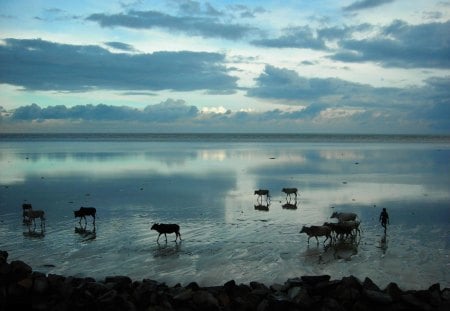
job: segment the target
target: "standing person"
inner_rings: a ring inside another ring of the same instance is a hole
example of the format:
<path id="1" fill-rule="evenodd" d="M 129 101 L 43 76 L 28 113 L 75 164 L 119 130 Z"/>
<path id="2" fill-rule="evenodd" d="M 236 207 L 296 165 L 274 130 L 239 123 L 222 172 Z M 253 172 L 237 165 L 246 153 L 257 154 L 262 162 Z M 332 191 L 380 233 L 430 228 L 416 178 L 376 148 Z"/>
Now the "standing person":
<path id="1" fill-rule="evenodd" d="M 386 208 L 383 208 L 381 214 L 380 212 L 379 220 L 381 223 L 381 224 L 385 231 L 386 232 L 387 227 L 386 227 L 389 222 L 389 216 L 386 210 Z"/>

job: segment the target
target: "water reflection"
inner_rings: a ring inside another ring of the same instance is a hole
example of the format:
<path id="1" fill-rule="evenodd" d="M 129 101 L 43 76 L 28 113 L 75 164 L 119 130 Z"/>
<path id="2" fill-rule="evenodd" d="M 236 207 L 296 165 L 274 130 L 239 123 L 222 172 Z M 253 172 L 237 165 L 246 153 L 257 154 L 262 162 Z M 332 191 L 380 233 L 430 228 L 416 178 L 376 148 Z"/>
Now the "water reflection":
<path id="1" fill-rule="evenodd" d="M 260 211 L 269 211 L 269 205 L 271 204 L 267 203 L 265 204 L 260 204 L 254 205 L 254 209 Z"/>
<path id="2" fill-rule="evenodd" d="M 164 244 L 157 243 L 157 247 L 154 249 L 153 253 L 153 257 L 156 258 L 177 257 L 179 257 L 180 253 L 181 243 L 183 242 L 178 242 L 168 244 L 166 241 Z"/>
<path id="3" fill-rule="evenodd" d="M 297 200 L 297 196 L 295 196 L 295 198 L 292 202 L 291 199 L 292 198 L 288 197 L 286 199 L 286 203 L 282 204 L 282 208 L 285 209 L 292 210 L 296 210 L 297 208 L 298 201 Z"/>
<path id="4" fill-rule="evenodd" d="M 0 244 L 11 250 L 9 254 L 38 267 L 46 262 L 50 253 L 53 267 L 49 273 L 79 273 L 80 264 L 88 263 L 97 278 L 112 273 L 128 274 L 138 280 L 143 275 L 182 282 L 191 281 L 203 276 L 209 285 L 223 284 L 232 277 L 239 281 L 258 280 L 266 282 L 281 282 L 294 275 L 326 272 L 334 277 L 356 273 L 379 281 L 381 269 L 386 282 L 390 276 L 428 285 L 437 281 L 448 286 L 450 277 L 444 269 L 448 267 L 450 200 L 449 147 L 438 151 L 433 147 L 413 146 L 337 144 L 266 144 L 138 143 L 102 143 L 64 142 L 10 145 L 0 141 Z M 364 230 L 357 240 L 345 239 L 323 246 L 307 245 L 307 237 L 298 233 L 302 225 L 321 225 L 332 213 L 332 206 L 335 210 L 357 212 Z M 183 224 L 183 243 L 156 244 L 154 232 L 150 232 L 150 224 L 157 221 Z M 48 231 L 31 228 L 26 233 L 22 225 L 21 202 L 33 202 L 33 208 L 46 210 Z M 93 206 L 97 208 L 101 234 L 89 222 L 74 225 L 73 210 L 81 206 Z M 388 208 L 390 218 L 389 235 L 380 235 L 384 231 L 377 220 L 382 207 Z M 286 186 L 298 188 L 301 194 L 298 200 L 287 197 L 279 190 Z M 399 266 L 405 261 L 416 271 L 426 271 L 419 275 L 405 277 Z M 254 197 L 254 190 L 260 187 L 270 190 L 271 200 Z M 24 237 L 37 239 L 32 243 L 21 243 Z"/>
<path id="5" fill-rule="evenodd" d="M 385 255 L 388 248 L 388 242 L 387 237 L 386 230 L 385 230 L 379 242 L 379 246 L 378 246 L 381 250 L 383 254 L 384 255 Z"/>
<path id="6" fill-rule="evenodd" d="M 84 242 L 94 240 L 97 238 L 97 231 L 95 223 L 93 225 L 92 229 L 88 230 L 87 228 L 87 224 L 82 225 L 80 221 L 79 227 L 76 226 L 74 229 L 74 232 L 78 234 L 82 237 L 82 242 Z"/>
<path id="7" fill-rule="evenodd" d="M 45 236 L 45 227 L 41 227 L 39 231 L 38 229 L 36 232 L 36 228 L 31 229 L 31 227 L 32 226 L 28 225 L 28 230 L 25 232 L 23 232 L 23 236 L 24 236 L 28 238 L 44 238 Z"/>

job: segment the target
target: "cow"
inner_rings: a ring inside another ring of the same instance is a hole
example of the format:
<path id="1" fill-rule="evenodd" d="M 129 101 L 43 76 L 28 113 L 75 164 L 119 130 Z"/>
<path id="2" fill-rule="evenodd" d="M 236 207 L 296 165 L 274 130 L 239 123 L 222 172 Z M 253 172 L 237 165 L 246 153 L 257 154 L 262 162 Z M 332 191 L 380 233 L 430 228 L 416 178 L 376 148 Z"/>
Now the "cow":
<path id="1" fill-rule="evenodd" d="M 265 196 L 266 196 L 266 203 L 270 198 L 269 190 L 265 189 L 259 189 L 254 191 L 254 195 L 258 195 L 258 200 L 259 198 L 262 202 L 262 197 Z"/>
<path id="2" fill-rule="evenodd" d="M 317 239 L 317 244 L 319 244 L 318 237 L 319 236 L 325 236 L 326 238 L 323 243 L 325 243 L 328 239 L 332 240 L 331 233 L 331 228 L 327 226 L 311 226 L 309 227 L 303 226 L 300 232 L 301 233 L 306 233 L 308 236 L 308 244 L 311 237 L 313 236 Z"/>
<path id="3" fill-rule="evenodd" d="M 30 225 L 32 221 L 34 225 L 34 231 L 36 227 L 35 219 L 37 218 L 40 218 L 41 223 L 40 224 L 42 229 L 44 224 L 44 229 L 45 227 L 45 212 L 42 210 L 34 210 L 30 208 L 25 212 L 28 219 L 27 224 Z"/>
<path id="4" fill-rule="evenodd" d="M 288 196 L 290 199 L 292 193 L 293 194 L 295 195 L 295 199 L 297 199 L 297 195 L 298 189 L 296 188 L 282 188 L 282 193 L 283 191 L 286 195 L 286 199 Z"/>
<path id="5" fill-rule="evenodd" d="M 338 222 L 348 221 L 352 221 L 356 219 L 357 217 L 358 216 L 354 213 L 349 213 L 337 212 L 333 212 L 330 218 L 337 218 L 338 220 Z"/>
<path id="6" fill-rule="evenodd" d="M 167 234 L 173 233 L 177 234 L 176 235 L 175 243 L 177 240 L 179 236 L 181 242 L 180 226 L 177 224 L 165 224 L 161 223 L 161 224 L 156 223 L 152 225 L 151 230 L 156 230 L 159 234 L 157 239 L 157 243 L 159 243 L 159 239 L 162 234 L 166 235 L 165 236 L 166 242 L 167 244 Z"/>
<path id="7" fill-rule="evenodd" d="M 79 223 L 80 223 L 81 226 L 81 220 L 83 217 L 85 221 L 85 224 L 87 224 L 86 216 L 92 216 L 93 218 L 93 223 L 95 226 L 96 214 L 96 208 L 92 207 L 79 207 L 81 208 L 77 211 L 74 211 L 74 216 L 75 218 L 79 217 L 80 219 Z"/>

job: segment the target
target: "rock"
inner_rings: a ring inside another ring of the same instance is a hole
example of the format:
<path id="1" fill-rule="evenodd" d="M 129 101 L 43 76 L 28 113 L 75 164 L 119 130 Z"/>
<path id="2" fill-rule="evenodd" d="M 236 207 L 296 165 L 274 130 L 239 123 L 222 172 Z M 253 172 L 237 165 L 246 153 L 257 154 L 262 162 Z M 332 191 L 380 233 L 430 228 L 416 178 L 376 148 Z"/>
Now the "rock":
<path id="1" fill-rule="evenodd" d="M 415 309 L 427 311 L 428 310 L 432 310 L 431 306 L 425 302 L 420 300 L 412 294 L 410 293 L 402 295 L 401 300 L 411 307 Z"/>
<path id="2" fill-rule="evenodd" d="M 314 303 L 314 301 L 311 297 L 306 289 L 307 288 L 301 287 L 299 293 L 291 300 L 300 306 L 302 308 L 308 309 L 311 308 Z"/>
<path id="3" fill-rule="evenodd" d="M 132 282 L 131 278 L 130 278 L 127 276 L 109 276 L 105 278 L 105 282 L 106 284 L 110 283 L 114 284 L 113 287 L 115 289 L 121 290 L 130 286 Z"/>
<path id="4" fill-rule="evenodd" d="M 22 261 L 18 260 L 10 262 L 10 265 L 14 280 L 18 281 L 28 276 L 32 273 L 32 268 L 28 265 Z"/>
<path id="5" fill-rule="evenodd" d="M 217 310 L 219 309 L 219 305 L 217 299 L 210 293 L 204 290 L 199 290 L 194 293 L 192 298 L 193 302 L 203 310 Z"/>
<path id="6" fill-rule="evenodd" d="M 46 293 L 49 287 L 49 284 L 47 279 L 45 275 L 41 276 L 34 277 L 33 288 L 33 292 L 37 293 L 38 294 L 42 294 Z"/>
<path id="7" fill-rule="evenodd" d="M 297 278 L 290 278 L 285 282 L 285 286 L 288 288 L 296 286 L 302 286 L 303 284 L 303 282 L 301 278 L 295 277 Z"/>
<path id="8" fill-rule="evenodd" d="M 191 289 L 195 291 L 200 289 L 200 287 L 196 282 L 193 282 L 189 283 L 186 287 L 186 288 Z"/>
<path id="9" fill-rule="evenodd" d="M 178 294 L 173 297 L 173 299 L 181 301 L 187 301 L 191 299 L 193 295 L 193 290 L 189 288 L 186 288 Z"/>
<path id="10" fill-rule="evenodd" d="M 400 289 L 396 283 L 391 282 L 391 283 L 388 284 L 384 291 L 388 294 L 390 295 L 394 302 L 400 300 L 402 295 L 403 295 L 403 291 Z"/>
<path id="11" fill-rule="evenodd" d="M 380 289 L 370 278 L 366 277 L 362 284 L 363 288 L 367 290 L 380 291 Z"/>
<path id="12" fill-rule="evenodd" d="M 8 262 L 7 261 L 8 255 L 9 255 L 7 251 L 4 251 L 0 250 L 0 264 Z"/>
<path id="13" fill-rule="evenodd" d="M 386 293 L 384 293 L 380 291 L 375 290 L 365 289 L 363 292 L 365 297 L 372 302 L 376 304 L 383 305 L 391 304 L 393 301 L 390 295 Z"/>
<path id="14" fill-rule="evenodd" d="M 171 287 L 153 280 L 146 279 L 133 282 L 128 276 L 112 276 L 105 278 L 105 282 L 98 282 L 91 278 L 66 277 L 53 274 L 46 275 L 40 272 L 35 272 L 23 261 L 14 261 L 9 264 L 5 261 L 0 261 L 0 310 L 32 309 L 37 310 L 123 310 L 127 311 L 146 310 L 187 310 L 256 310 L 260 311 L 283 310 L 354 310 L 363 311 L 382 310 L 391 311 L 414 310 L 450 310 L 450 288 L 441 289 L 440 283 L 432 284 L 428 289 L 402 291 L 396 283 L 391 283 L 382 291 L 370 278 L 365 278 L 363 282 L 353 276 L 344 277 L 339 280 L 331 280 L 328 275 L 311 276 L 289 279 L 283 284 L 273 284 L 269 287 L 262 283 L 254 282 L 236 285 L 234 279 L 221 286 L 201 287 L 195 281 L 183 288 L 179 283 Z M 0 257 L 7 258 L 7 254 L 0 251 Z"/>
<path id="15" fill-rule="evenodd" d="M 328 275 L 321 275 L 319 276 L 302 276 L 301 279 L 303 282 L 309 285 L 315 285 L 322 282 L 327 282 L 330 280 L 330 276 Z"/>
<path id="16" fill-rule="evenodd" d="M 441 295 L 442 299 L 446 301 L 450 301 L 450 288 L 446 288 L 442 290 Z"/>

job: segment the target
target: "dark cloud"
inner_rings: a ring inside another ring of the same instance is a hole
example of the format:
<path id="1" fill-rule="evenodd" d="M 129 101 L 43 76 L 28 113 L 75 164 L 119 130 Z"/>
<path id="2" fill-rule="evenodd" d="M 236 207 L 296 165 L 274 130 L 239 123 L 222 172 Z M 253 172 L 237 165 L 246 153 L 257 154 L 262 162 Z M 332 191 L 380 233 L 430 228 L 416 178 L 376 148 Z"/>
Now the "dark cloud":
<path id="1" fill-rule="evenodd" d="M 110 15 L 101 13 L 93 14 L 86 18 L 87 20 L 99 23 L 103 27 L 123 27 L 139 29 L 151 29 L 157 27 L 189 34 L 201 36 L 207 38 L 222 38 L 230 40 L 234 40 L 241 39 L 255 31 L 255 28 L 245 25 L 237 24 L 221 23 L 215 18 L 199 16 L 183 16 L 179 17 L 155 11 L 132 11 L 126 13 L 112 14 Z"/>
<path id="2" fill-rule="evenodd" d="M 104 42 L 104 44 L 115 49 L 123 51 L 131 52 L 135 52 L 136 50 L 133 46 L 125 43 L 119 42 Z"/>
<path id="3" fill-rule="evenodd" d="M 396 0 L 360 0 L 362 1 L 357 1 L 343 8 L 346 11 L 354 11 L 368 9 L 380 6 L 385 4 L 394 2 Z"/>
<path id="4" fill-rule="evenodd" d="M 255 87 L 248 90 L 247 95 L 264 99 L 277 100 L 294 105 L 306 106 L 306 108 L 293 112 L 280 112 L 278 117 L 297 119 L 304 119 L 318 117 L 322 111 L 329 109 L 339 109 L 343 111 L 356 110 L 361 111 L 350 117 L 356 122 L 374 122 L 379 120 L 380 124 L 386 121 L 393 123 L 405 120 L 409 122 L 422 122 L 437 130 L 450 129 L 450 77 L 442 78 L 436 77 L 425 80 L 426 84 L 421 87 L 393 88 L 385 87 L 375 87 L 368 85 L 351 82 L 335 78 L 308 78 L 300 76 L 297 72 L 290 70 L 267 65 L 263 73 L 257 78 Z"/>
<path id="5" fill-rule="evenodd" d="M 4 44 L 0 44 L 0 83 L 12 84 L 30 90 L 85 91 L 96 89 L 109 89 L 129 91 L 147 91 L 166 90 L 189 91 L 195 90 L 226 91 L 232 92 L 236 87 L 236 78 L 229 75 L 228 70 L 224 67 L 225 55 L 216 53 L 196 52 L 157 52 L 149 54 L 112 53 L 107 50 L 97 46 L 88 46 L 61 44 L 40 40 L 5 39 Z"/>
<path id="6" fill-rule="evenodd" d="M 10 119 L 17 121 L 33 121 L 56 120 L 71 120 L 94 121 L 131 121 L 154 122 L 173 122 L 180 119 L 189 119 L 194 118 L 198 115 L 199 111 L 197 107 L 188 105 L 182 100 L 175 100 L 169 99 L 162 103 L 148 106 L 143 110 L 132 108 L 125 106 L 115 106 L 102 104 L 94 105 L 79 105 L 69 108 L 63 105 L 51 106 L 43 108 L 35 104 L 19 107 L 12 112 Z"/>
<path id="7" fill-rule="evenodd" d="M 256 80 L 256 87 L 248 90 L 248 96 L 272 99 L 303 100 L 313 101 L 323 97 L 332 96 L 341 96 L 344 94 L 352 94 L 364 92 L 369 87 L 364 85 L 350 82 L 335 78 L 307 78 L 299 76 L 297 72 L 288 69 L 278 68 L 273 66 L 267 65 L 264 72 Z"/>
<path id="8" fill-rule="evenodd" d="M 182 100 L 177 100 L 169 99 L 164 102 L 154 105 L 150 105 L 145 108 L 143 112 L 146 120 L 151 121 L 174 121 L 180 119 L 189 119 L 193 118 L 197 116 L 199 112 L 198 108 L 194 106 L 189 106 Z"/>
<path id="9" fill-rule="evenodd" d="M 363 62 L 370 61 L 377 62 L 384 66 L 389 67 L 414 68 L 420 67 L 427 68 L 450 68 L 450 21 L 443 23 L 433 23 L 417 25 L 410 25 L 402 21 L 397 20 L 382 29 L 382 34 L 376 37 L 359 40 L 353 39 L 347 39 L 339 42 L 342 51 L 338 52 L 331 56 L 332 59 L 347 62 Z"/>
<path id="10" fill-rule="evenodd" d="M 179 7 L 179 10 L 181 14 L 186 15 L 199 15 L 220 16 L 224 14 L 221 12 L 209 3 L 207 2 L 203 3 L 203 4 L 197 1 L 187 0 L 177 0 L 176 3 Z"/>
<path id="11" fill-rule="evenodd" d="M 320 50 L 326 49 L 326 45 L 322 38 L 318 37 L 310 27 L 306 26 L 300 27 L 292 27 L 284 29 L 284 35 L 277 38 L 271 39 L 265 39 L 255 40 L 250 43 L 259 46 L 271 47 L 280 48 L 300 48 Z"/>

